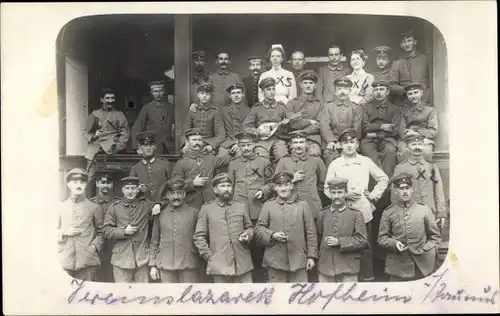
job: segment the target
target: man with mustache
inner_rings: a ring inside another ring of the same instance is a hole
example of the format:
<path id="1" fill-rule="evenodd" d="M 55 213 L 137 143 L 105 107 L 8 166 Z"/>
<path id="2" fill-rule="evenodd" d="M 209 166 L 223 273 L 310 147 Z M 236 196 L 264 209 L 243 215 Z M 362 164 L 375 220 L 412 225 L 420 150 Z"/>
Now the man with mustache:
<path id="1" fill-rule="evenodd" d="M 349 207 L 361 212 L 363 215 L 368 235 L 369 246 L 364 251 L 361 261 L 360 279 L 364 281 L 374 281 L 374 276 L 372 248 L 375 242 L 376 237 L 372 232 L 372 225 L 373 213 L 375 209 L 374 203 L 378 201 L 382 196 L 388 185 L 388 177 L 370 158 L 358 154 L 357 151 L 359 144 L 357 131 L 349 128 L 343 131 L 339 136 L 339 140 L 342 150 L 342 155 L 329 165 L 325 182 L 338 177 L 348 179 L 348 193 L 347 198 Z M 371 192 L 368 189 L 370 177 L 375 181 L 375 185 Z M 324 190 L 325 195 L 328 197 L 330 193 L 327 184 Z"/>
<path id="2" fill-rule="evenodd" d="M 389 73 L 391 66 L 391 62 L 389 54 L 392 49 L 388 46 L 381 45 L 374 48 L 373 50 L 376 55 L 376 61 L 377 71 L 373 73 L 375 81 L 385 81 L 389 82 Z"/>
<path id="3" fill-rule="evenodd" d="M 130 133 L 128 122 L 123 112 L 115 108 L 115 93 L 112 89 L 106 88 L 101 91 L 100 100 L 102 104 L 101 108 L 93 111 L 88 117 L 86 121 L 86 125 L 84 131 L 84 137 L 88 142 L 88 147 L 85 156 L 87 163 L 86 169 L 89 174 L 89 178 L 93 178 L 93 167 L 97 153 L 103 151 L 107 154 L 115 154 L 124 150 L 127 145 L 129 139 Z"/>
<path id="4" fill-rule="evenodd" d="M 201 130 L 197 128 L 193 128 L 186 131 L 187 142 L 186 146 L 186 150 L 181 159 L 175 163 L 172 174 L 172 179 L 183 179 L 186 184 L 185 188 L 186 192 L 186 203 L 195 208 L 200 209 L 202 205 L 214 199 L 214 193 L 211 185 L 211 181 L 218 172 L 229 164 L 230 157 L 228 153 L 220 158 L 210 153 L 203 152 L 204 142 Z"/>
<path id="5" fill-rule="evenodd" d="M 173 143 L 174 137 L 173 138 L 174 110 L 175 106 L 165 98 L 165 83 L 162 81 L 153 81 L 149 83 L 150 88 L 150 92 L 154 100 L 142 107 L 136 120 L 132 128 L 132 133 L 133 137 L 132 148 L 137 149 L 137 143 L 136 134 L 147 131 L 155 133 L 156 150 L 158 154 L 174 153 Z"/>
<path id="6" fill-rule="evenodd" d="M 106 215 L 104 222 L 104 232 L 106 239 L 110 240 L 112 247 L 111 263 L 113 266 L 113 274 L 115 282 L 120 283 L 149 283 L 149 266 L 148 268 L 149 256 L 148 251 L 150 241 L 148 235 L 148 219 L 154 206 L 158 204 L 161 208 L 162 203 L 154 202 L 138 196 L 139 190 L 139 178 L 130 176 L 121 179 L 123 198 L 111 204 Z"/>
<path id="7" fill-rule="evenodd" d="M 120 198 L 114 195 L 113 192 L 114 181 L 110 172 L 103 170 L 96 171 L 96 182 L 97 194 L 89 200 L 99 205 L 103 220 L 111 204 L 120 199 Z M 102 282 L 114 282 L 113 277 L 112 267 L 110 263 L 111 255 L 111 248 L 107 239 L 103 244 L 100 254 L 101 265 L 97 272 L 96 280 Z"/>
<path id="8" fill-rule="evenodd" d="M 363 118 L 361 148 L 361 153 L 368 157 L 380 167 L 388 176 L 392 176 L 395 167 L 397 163 L 397 149 L 398 143 L 404 135 L 406 125 L 400 109 L 388 100 L 388 96 L 390 92 L 388 82 L 384 81 L 376 81 L 372 84 L 374 95 L 374 100 L 363 107 Z"/>
<path id="9" fill-rule="evenodd" d="M 73 168 L 66 174 L 65 179 L 70 192 L 70 197 L 59 205 L 58 212 L 57 234 L 58 236 L 58 253 L 60 262 L 62 267 L 71 277 L 82 280 L 91 281 L 95 281 L 96 270 L 101 264 L 99 256 L 104 240 L 102 228 L 103 222 L 103 214 L 98 205 L 92 202 L 86 198 L 85 193 L 88 181 L 88 175 L 83 169 L 77 168 Z"/>
<path id="10" fill-rule="evenodd" d="M 166 183 L 165 190 L 166 191 L 165 198 L 169 201 L 159 215 L 155 217 L 152 232 L 149 256 L 150 275 L 152 280 L 161 280 L 162 283 L 198 283 L 198 274 L 197 269 L 199 261 L 193 242 L 193 237 L 196 225 L 198 210 L 184 203 L 186 194 L 185 189 L 185 182 L 181 179 L 177 180 L 170 180 Z"/>
<path id="11" fill-rule="evenodd" d="M 253 225 L 255 225 L 259 216 L 260 212 L 265 201 L 273 195 L 272 182 L 272 177 L 274 173 L 272 164 L 267 158 L 257 155 L 254 150 L 256 141 L 256 135 L 251 133 L 241 132 L 235 135 L 239 149 L 240 155 L 230 161 L 228 169 L 228 174 L 232 181 L 234 191 L 233 196 L 233 201 L 244 203 L 248 205 L 251 220 Z M 254 267 L 253 274 L 253 281 L 265 283 L 267 281 L 266 270 L 262 268 L 263 251 L 262 247 L 253 240 L 250 245 Z"/>
<path id="12" fill-rule="evenodd" d="M 212 97 L 213 104 L 219 107 L 225 106 L 228 104 L 229 100 L 228 96 L 226 92 L 227 87 L 231 85 L 241 81 L 240 76 L 237 74 L 229 70 L 229 66 L 231 63 L 231 59 L 229 53 L 225 51 L 219 51 L 216 56 L 216 64 L 218 68 L 216 72 L 210 75 L 209 76 L 209 80 L 213 85 L 213 99 Z"/>
<path id="13" fill-rule="evenodd" d="M 292 52 L 290 61 L 292 68 L 292 72 L 294 75 L 296 82 L 297 83 L 301 82 L 300 81 L 300 75 L 305 71 L 304 67 L 306 63 L 305 56 L 305 54 L 301 51 L 296 50 Z M 298 96 L 302 95 L 302 88 L 300 84 L 297 84 L 297 95 Z"/>
<path id="14" fill-rule="evenodd" d="M 404 53 L 403 57 L 396 60 L 392 64 L 389 75 L 389 81 L 392 93 L 398 96 L 402 100 L 404 100 L 404 87 L 406 84 L 418 82 L 423 86 L 423 102 L 428 102 L 429 98 L 429 67 L 427 55 L 422 53 L 417 50 L 417 40 L 416 40 L 412 30 L 408 30 L 400 35 L 400 46 Z"/>
<path id="15" fill-rule="evenodd" d="M 294 186 L 292 182 L 293 174 L 283 172 L 274 174 L 273 181 L 277 197 L 265 203 L 259 216 L 255 229 L 257 239 L 260 244 L 266 247 L 263 260 L 263 267 L 268 267 L 269 283 L 292 283 L 308 281 L 307 271 L 314 269 L 317 256 L 317 241 L 316 228 L 311 211 L 307 202 L 300 200 L 297 195 L 293 192 Z"/>
<path id="16" fill-rule="evenodd" d="M 285 53 L 281 44 L 276 44 L 271 46 L 269 53 L 269 60 L 272 66 L 270 70 L 263 72 L 259 80 L 259 88 L 262 81 L 266 79 L 271 78 L 275 80 L 275 99 L 285 104 L 290 100 L 297 96 L 297 90 L 295 78 L 292 72 L 282 68 L 282 64 L 285 57 Z M 262 87 L 259 91 L 259 101 L 263 103 L 266 98 Z"/>
<path id="17" fill-rule="evenodd" d="M 404 173 L 395 175 L 391 180 L 393 189 L 398 199 L 382 213 L 378 238 L 378 242 L 387 252 L 385 267 L 385 273 L 389 275 L 391 281 L 408 281 L 421 279 L 433 273 L 436 267 L 436 253 L 438 245 L 441 240 L 441 236 L 434 217 L 429 207 L 416 201 L 413 197 L 413 175 Z"/>
<path id="18" fill-rule="evenodd" d="M 272 122 L 277 123 L 282 122 L 284 126 L 290 122 L 289 118 L 292 113 L 286 108 L 285 104 L 275 99 L 276 93 L 276 80 L 272 78 L 266 78 L 260 81 L 259 86 L 263 92 L 264 100 L 254 105 L 246 117 L 243 123 L 243 130 L 256 134 L 259 137 L 269 137 L 266 139 L 261 139 L 257 144 L 256 150 L 257 154 L 268 158 L 275 164 L 284 156 L 289 153 L 286 143 L 277 137 L 276 134 L 270 136 L 269 131 L 259 130 L 259 128 L 262 124 Z"/>
<path id="19" fill-rule="evenodd" d="M 320 133 L 323 140 L 324 156 L 325 165 L 329 166 L 331 162 L 340 156 L 339 152 L 341 148 L 339 141 L 339 135 L 346 129 L 351 128 L 355 130 L 357 138 L 361 138 L 362 126 L 362 108 L 358 105 L 352 102 L 349 97 L 351 88 L 353 84 L 351 80 L 345 76 L 334 81 L 335 89 L 335 98 L 331 101 L 324 103 L 320 121 Z"/>
<path id="20" fill-rule="evenodd" d="M 287 109 L 293 113 L 302 112 L 302 117 L 290 123 L 290 131 L 299 131 L 305 133 L 308 139 L 308 155 L 321 156 L 321 143 L 320 126 L 319 122 L 321 118 L 321 114 L 323 109 L 322 103 L 314 96 L 315 87 L 318 80 L 318 76 L 314 71 L 306 70 L 299 75 L 297 80 L 299 83 L 301 93 L 300 96 L 293 99 L 287 104 Z"/>
<path id="21" fill-rule="evenodd" d="M 216 199 L 203 205 L 199 214 L 194 237 L 194 243 L 203 259 L 207 261 L 207 274 L 213 276 L 214 283 L 252 283 L 252 275 L 253 265 L 248 245 L 253 238 L 254 233 L 250 218 L 247 204 L 232 200 L 232 180 L 227 173 L 221 173 L 214 177 L 212 184 Z"/>
<path id="22" fill-rule="evenodd" d="M 261 73 L 262 73 L 262 65 L 263 59 L 259 56 L 249 56 L 248 59 L 249 69 L 250 73 L 249 76 L 243 78 L 242 81 L 245 87 L 245 96 L 247 103 L 250 108 L 255 104 L 259 102 L 258 94 L 259 92 L 259 86 L 258 86 Z"/>
<path id="23" fill-rule="evenodd" d="M 411 154 L 408 160 L 397 165 L 394 171 L 394 177 L 403 173 L 409 174 L 413 176 L 413 197 L 416 202 L 426 205 L 432 212 L 440 228 L 444 227 L 447 216 L 446 201 L 440 172 L 436 165 L 426 160 L 423 155 L 424 142 L 425 138 L 421 135 L 417 134 L 408 134 L 404 140 Z M 394 202 L 397 196 L 392 191 L 391 200 Z"/>
<path id="24" fill-rule="evenodd" d="M 196 51 L 192 53 L 193 71 L 191 86 L 191 95 L 190 102 L 196 102 L 196 92 L 199 85 L 203 84 L 208 82 L 209 78 L 205 71 L 205 51 Z"/>
<path id="25" fill-rule="evenodd" d="M 322 209 L 319 214 L 317 222 L 318 238 L 320 238 L 320 246 L 318 264 L 319 278 L 319 282 L 331 283 L 338 282 L 357 282 L 360 269 L 360 260 L 364 248 L 368 246 L 367 233 L 362 213 L 351 208 L 347 204 L 346 199 L 348 192 L 348 180 L 341 178 L 334 178 L 329 180 L 328 185 L 329 194 L 332 204 Z"/>
<path id="26" fill-rule="evenodd" d="M 213 104 L 212 99 L 212 94 L 214 90 L 214 86 L 210 83 L 205 83 L 197 87 L 197 101 L 187 113 L 184 122 L 183 128 L 184 134 L 189 130 L 195 128 L 200 129 L 204 142 L 203 151 L 207 153 L 215 153 L 220 145 L 226 137 L 225 133 L 224 122 L 222 116 L 220 107 Z M 184 146 L 183 152 L 187 149 Z"/>
<path id="27" fill-rule="evenodd" d="M 434 108 L 421 100 L 424 92 L 424 86 L 418 83 L 412 83 L 405 86 L 406 95 L 408 100 L 401 106 L 402 113 L 406 123 L 407 132 L 414 134 L 417 133 L 424 137 L 424 150 L 423 154 L 425 159 L 432 162 L 432 158 L 434 146 L 434 141 L 438 133 L 438 119 L 437 114 Z M 398 150 L 399 150 L 400 162 L 405 161 L 410 155 L 405 142 L 400 142 Z"/>
<path id="28" fill-rule="evenodd" d="M 315 92 L 316 98 L 325 103 L 333 100 L 336 93 L 336 89 L 335 80 L 346 76 L 350 74 L 350 69 L 347 64 L 341 61 L 341 52 L 340 47 L 336 45 L 332 45 L 328 50 L 328 55 L 329 61 L 328 65 L 321 67 L 318 71 L 319 78 Z"/>
<path id="29" fill-rule="evenodd" d="M 221 108 L 221 112 L 223 119 L 225 130 L 226 138 L 219 147 L 219 156 L 224 155 L 227 151 L 234 156 L 239 154 L 239 152 L 235 135 L 243 131 L 243 122 L 250 110 L 250 109 L 244 101 L 245 89 L 243 83 L 237 83 L 229 86 L 227 89 L 228 94 L 231 101 L 229 105 Z"/>

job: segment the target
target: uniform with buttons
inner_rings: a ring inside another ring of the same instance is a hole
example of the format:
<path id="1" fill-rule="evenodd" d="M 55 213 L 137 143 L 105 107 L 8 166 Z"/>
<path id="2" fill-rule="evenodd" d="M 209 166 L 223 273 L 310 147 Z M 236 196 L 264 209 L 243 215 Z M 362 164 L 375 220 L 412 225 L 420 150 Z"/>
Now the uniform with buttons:
<path id="1" fill-rule="evenodd" d="M 224 124 L 226 137 L 224 141 L 220 146 L 224 148 L 229 148 L 237 143 L 235 135 L 243 131 L 243 123 L 251 108 L 243 101 L 238 104 L 232 102 L 227 106 L 221 108 L 221 112 Z M 227 88 L 228 94 L 234 89 L 240 89 L 245 92 L 243 83 L 237 83 Z"/>

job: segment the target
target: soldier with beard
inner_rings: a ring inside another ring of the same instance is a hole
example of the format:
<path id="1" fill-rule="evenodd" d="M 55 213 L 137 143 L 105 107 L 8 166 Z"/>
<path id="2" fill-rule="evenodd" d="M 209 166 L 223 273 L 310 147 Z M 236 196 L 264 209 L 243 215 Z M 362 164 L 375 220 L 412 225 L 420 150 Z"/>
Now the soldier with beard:
<path id="1" fill-rule="evenodd" d="M 207 262 L 207 274 L 212 275 L 215 283 L 251 283 L 253 266 L 248 245 L 253 238 L 253 227 L 250 218 L 247 204 L 238 202 L 232 200 L 232 181 L 226 172 L 215 176 L 212 183 L 216 199 L 203 205 L 199 214 L 194 237 L 194 242 L 200 254 Z"/>
<path id="2" fill-rule="evenodd" d="M 93 175 L 93 167 L 96 156 L 98 152 L 103 151 L 107 154 L 115 154 L 125 149 L 130 135 L 128 122 L 123 112 L 114 108 L 115 102 L 115 93 L 112 89 L 106 88 L 101 91 L 101 97 L 102 107 L 94 111 L 88 116 L 84 133 L 84 137 L 88 142 L 88 147 L 85 156 L 87 163 L 86 169 L 89 174 L 90 179 Z"/>
<path id="3" fill-rule="evenodd" d="M 260 76 L 262 72 L 262 66 L 263 61 L 262 57 L 258 56 L 249 56 L 248 59 L 250 74 L 249 76 L 243 78 L 242 81 L 245 87 L 245 96 L 247 103 L 250 108 L 255 104 L 259 102 L 259 82 Z"/>
<path id="4" fill-rule="evenodd" d="M 213 95 L 212 100 L 213 104 L 220 107 L 228 104 L 230 100 L 226 91 L 227 87 L 231 85 L 241 81 L 239 75 L 229 70 L 229 66 L 231 62 L 230 54 L 224 51 L 219 51 L 221 52 L 217 53 L 216 64 L 218 68 L 216 72 L 210 75 L 209 76 L 209 80 L 213 86 Z"/>
<path id="5" fill-rule="evenodd" d="M 132 146 L 135 150 L 137 147 L 137 141 L 136 137 L 139 133 L 147 131 L 155 133 L 156 150 L 158 154 L 173 153 L 173 132 L 172 132 L 174 121 L 174 104 L 168 102 L 165 97 L 164 81 L 153 81 L 149 83 L 151 95 L 153 96 L 153 101 L 143 106 L 132 128 Z"/>
<path id="6" fill-rule="evenodd" d="M 305 54 L 301 51 L 295 50 L 297 51 L 292 52 L 291 57 L 292 73 L 294 74 L 297 85 L 297 96 L 300 96 L 302 93 L 302 89 L 301 85 L 298 84 L 300 81 L 299 75 L 300 77 L 301 73 L 305 71 L 304 67 L 306 63 L 305 56 Z"/>
<path id="7" fill-rule="evenodd" d="M 195 103 L 196 99 L 196 94 L 198 86 L 208 82 L 208 76 L 205 71 L 205 51 L 197 51 L 192 53 L 192 59 L 194 72 L 192 77 L 191 90 L 191 96 L 190 101 Z"/>
<path id="8" fill-rule="evenodd" d="M 111 173 L 103 170 L 101 170 L 96 172 L 96 182 L 97 194 L 93 197 L 90 200 L 98 205 L 102 214 L 103 221 L 105 217 L 108 209 L 111 204 L 121 199 L 113 194 L 113 190 L 114 182 Z M 102 282 L 114 282 L 113 277 L 112 267 L 110 263 L 111 255 L 111 249 L 109 246 L 107 241 L 105 241 L 100 252 L 101 267 L 97 271 L 97 281 Z"/>

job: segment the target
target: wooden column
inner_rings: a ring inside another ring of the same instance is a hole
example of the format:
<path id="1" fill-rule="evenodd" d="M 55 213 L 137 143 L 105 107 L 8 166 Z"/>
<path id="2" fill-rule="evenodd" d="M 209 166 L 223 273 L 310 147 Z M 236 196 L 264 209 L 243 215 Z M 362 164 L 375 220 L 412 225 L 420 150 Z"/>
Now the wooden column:
<path id="1" fill-rule="evenodd" d="M 443 37 L 439 30 L 433 27 L 432 34 L 432 51 L 430 52 L 433 56 L 432 68 L 432 76 L 434 80 L 431 81 L 434 93 L 432 102 L 437 112 L 439 123 L 439 130 L 436 141 L 436 146 L 435 151 L 446 153 L 449 151 L 449 136 L 450 134 L 448 118 L 449 111 L 448 96 L 448 59 L 446 45 Z"/>
<path id="2" fill-rule="evenodd" d="M 174 16 L 174 54 L 175 76 L 175 145 L 176 153 L 180 153 L 180 144 L 182 132 L 182 127 L 186 113 L 189 107 L 190 89 L 191 60 L 192 42 L 191 15 L 178 14 Z"/>

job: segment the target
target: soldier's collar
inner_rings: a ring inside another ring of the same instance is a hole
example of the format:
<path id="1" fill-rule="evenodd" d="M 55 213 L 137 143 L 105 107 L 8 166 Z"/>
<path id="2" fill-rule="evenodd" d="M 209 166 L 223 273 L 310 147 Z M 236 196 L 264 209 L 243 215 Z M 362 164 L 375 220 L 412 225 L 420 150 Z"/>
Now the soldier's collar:
<path id="1" fill-rule="evenodd" d="M 156 160 L 156 156 L 152 156 L 154 157 L 149 160 L 149 161 L 144 158 L 142 159 L 142 163 L 145 165 L 154 163 Z"/>
<path id="2" fill-rule="evenodd" d="M 417 50 L 415 48 L 415 50 L 409 53 L 405 53 L 405 58 L 414 58 L 418 56 L 419 54 Z"/>
<path id="3" fill-rule="evenodd" d="M 382 101 L 378 101 L 374 99 L 374 103 L 377 108 L 386 108 L 387 106 L 387 99 L 386 99 Z"/>
<path id="4" fill-rule="evenodd" d="M 155 106 L 158 107 L 165 107 L 165 103 L 164 100 L 160 101 L 154 100 L 152 101 Z"/>
<path id="5" fill-rule="evenodd" d="M 344 206 L 339 209 L 334 208 L 332 204 L 330 207 L 330 209 L 332 213 L 337 213 L 335 212 L 341 213 L 347 209 L 347 205 L 345 203 Z"/>
<path id="6" fill-rule="evenodd" d="M 202 152 L 203 151 L 196 152 L 190 149 L 189 149 L 183 154 L 187 157 L 194 159 L 196 159 L 204 156 Z"/>
<path id="7" fill-rule="evenodd" d="M 307 101 L 319 101 L 314 95 L 314 94 L 309 95 L 303 94 L 301 94 L 298 98 L 299 100 L 304 102 Z"/>
<path id="8" fill-rule="evenodd" d="M 181 206 L 175 207 L 170 204 L 167 204 L 167 206 L 165 208 L 166 211 L 171 212 L 180 211 L 184 204 L 183 202 L 183 204 L 179 205 Z"/>
<path id="9" fill-rule="evenodd" d="M 115 110 L 114 106 L 110 107 L 109 109 L 107 108 L 103 105 L 101 108 L 102 111 L 107 112 L 111 112 Z"/>
<path id="10" fill-rule="evenodd" d="M 271 108 L 276 108 L 277 104 L 276 100 L 273 100 L 270 104 L 269 101 L 266 99 L 265 98 L 262 102 L 262 104 L 266 109 Z"/>
<path id="11" fill-rule="evenodd" d="M 408 208 L 415 204 L 415 200 L 413 198 L 409 200 L 410 201 L 405 202 L 401 200 L 400 199 L 397 203 L 397 205 L 403 208 Z"/>
<path id="12" fill-rule="evenodd" d="M 297 194 L 293 193 L 289 199 L 285 200 L 283 199 L 279 196 L 277 196 L 276 200 L 279 204 L 283 205 L 284 203 L 291 204 L 295 202 L 297 200 L 298 196 Z"/>
<path id="13" fill-rule="evenodd" d="M 243 162 L 250 161 L 250 160 L 254 160 L 257 156 L 258 155 L 254 152 L 250 157 L 244 157 L 241 155 L 240 157 Z"/>
<path id="14" fill-rule="evenodd" d="M 70 196 L 69 200 L 75 203 L 79 203 L 85 200 L 87 198 L 83 195 L 79 195 L 81 196 L 71 197 Z"/>
<path id="15" fill-rule="evenodd" d="M 227 76 L 229 73 L 229 71 L 228 70 L 224 70 L 218 69 L 217 72 L 219 75 Z"/>
<path id="16" fill-rule="evenodd" d="M 384 74 L 388 73 L 390 71 L 390 67 L 387 67 L 383 69 L 379 69 L 379 73 Z"/>
<path id="17" fill-rule="evenodd" d="M 108 194 L 104 196 L 96 195 L 95 199 L 98 203 L 102 204 L 103 203 L 110 202 L 113 197 L 113 195 L 112 194 Z"/>
<path id="18" fill-rule="evenodd" d="M 226 201 L 228 202 L 222 201 L 218 198 L 215 199 L 217 205 L 221 206 L 219 207 L 231 206 L 232 204 L 232 200 Z"/>
<path id="19" fill-rule="evenodd" d="M 348 99 L 342 100 L 337 97 L 335 97 L 333 101 L 337 106 L 343 106 L 348 107 L 350 103 L 350 100 Z"/>
<path id="20" fill-rule="evenodd" d="M 414 165 L 418 163 L 419 164 L 423 165 L 425 162 L 422 156 L 420 159 L 413 159 L 413 157 L 409 157 L 411 158 L 408 158 L 408 162 L 412 165 Z"/>
<path id="21" fill-rule="evenodd" d="M 329 62 L 328 67 L 328 68 L 334 71 L 338 71 L 343 69 L 343 65 L 340 61 L 336 66 L 331 65 Z"/>
<path id="22" fill-rule="evenodd" d="M 211 108 L 211 102 L 206 103 L 208 104 L 202 105 L 199 100 L 196 101 L 197 106 L 197 110 L 205 110 L 205 111 Z"/>
<path id="23" fill-rule="evenodd" d="M 122 202 L 125 207 L 129 207 L 130 206 L 134 207 L 138 205 L 141 198 L 136 197 L 135 199 L 131 200 L 129 200 L 124 197 L 122 198 Z"/>
<path id="24" fill-rule="evenodd" d="M 298 161 L 300 160 L 305 161 L 309 158 L 308 157 L 307 148 L 303 155 L 299 156 L 295 154 L 294 154 L 293 150 L 291 156 L 293 160 L 297 162 Z"/>

